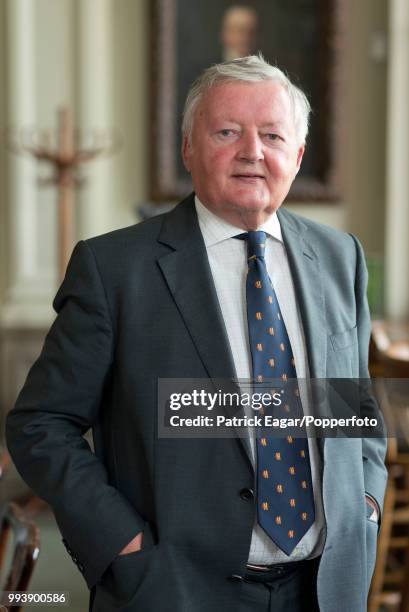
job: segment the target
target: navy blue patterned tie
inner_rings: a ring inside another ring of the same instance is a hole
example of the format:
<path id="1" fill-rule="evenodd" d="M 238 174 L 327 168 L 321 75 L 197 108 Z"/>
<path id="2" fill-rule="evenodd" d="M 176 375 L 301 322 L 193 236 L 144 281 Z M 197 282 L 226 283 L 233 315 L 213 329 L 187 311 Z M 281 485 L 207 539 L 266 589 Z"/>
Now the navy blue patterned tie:
<path id="1" fill-rule="evenodd" d="M 272 437 L 262 432 L 256 436 L 257 456 L 257 507 L 259 524 L 280 549 L 289 555 L 314 522 L 315 514 L 308 441 L 306 437 L 297 437 L 289 435 L 285 438 Z M 264 259 L 266 235 L 263 231 L 252 231 L 239 237 L 247 240 L 248 250 L 248 271 L 246 287 L 249 338 L 252 360 L 254 387 L 257 391 L 257 383 L 262 383 L 269 379 L 280 379 L 280 390 L 287 384 L 287 388 L 284 392 L 284 400 L 278 409 L 282 412 L 273 416 L 289 417 L 302 414 L 302 409 L 298 387 L 290 384 L 290 379 L 296 379 L 295 363 L 288 335 L 275 292 L 269 277 Z"/>

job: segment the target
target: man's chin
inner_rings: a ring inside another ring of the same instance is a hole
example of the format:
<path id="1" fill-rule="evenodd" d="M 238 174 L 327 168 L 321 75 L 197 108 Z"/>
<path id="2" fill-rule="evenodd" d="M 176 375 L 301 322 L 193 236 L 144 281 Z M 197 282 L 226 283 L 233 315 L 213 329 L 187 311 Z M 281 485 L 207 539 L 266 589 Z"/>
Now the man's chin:
<path id="1" fill-rule="evenodd" d="M 250 212 L 262 212 L 269 204 L 268 199 L 260 198 L 239 197 L 231 199 L 231 207 L 239 210 Z"/>
<path id="2" fill-rule="evenodd" d="M 242 203 L 236 204 L 225 207 L 225 214 L 219 214 L 230 223 L 247 231 L 255 230 L 268 220 L 268 218 L 277 210 L 271 206 L 264 206 L 254 205 L 254 203 L 250 203 L 246 205 Z"/>
<path id="3" fill-rule="evenodd" d="M 242 215 L 251 216 L 268 216 L 274 213 L 277 207 L 275 207 L 272 203 L 267 201 L 238 199 L 240 200 L 231 203 L 231 208 L 237 212 Z"/>

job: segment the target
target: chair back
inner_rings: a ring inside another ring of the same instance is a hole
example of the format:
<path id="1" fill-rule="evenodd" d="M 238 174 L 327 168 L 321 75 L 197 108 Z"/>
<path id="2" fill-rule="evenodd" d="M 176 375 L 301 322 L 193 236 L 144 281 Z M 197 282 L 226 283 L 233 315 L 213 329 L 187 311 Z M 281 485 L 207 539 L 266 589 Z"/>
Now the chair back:
<path id="1" fill-rule="evenodd" d="M 4 509 L 1 518 L 0 543 L 0 565 L 3 575 L 2 591 L 26 591 L 36 562 L 39 554 L 40 544 L 39 529 L 32 521 L 28 521 L 20 507 L 13 502 L 9 502 Z M 16 612 L 23 609 L 23 605 L 16 604 L 7 606 L 6 602 L 2 602 L 3 606 Z"/>

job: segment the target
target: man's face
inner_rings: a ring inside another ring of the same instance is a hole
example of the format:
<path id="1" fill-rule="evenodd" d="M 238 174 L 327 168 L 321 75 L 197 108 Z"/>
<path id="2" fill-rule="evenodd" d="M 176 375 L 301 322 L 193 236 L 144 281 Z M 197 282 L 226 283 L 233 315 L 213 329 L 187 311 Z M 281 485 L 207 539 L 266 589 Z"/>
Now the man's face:
<path id="1" fill-rule="evenodd" d="M 221 84 L 205 92 L 195 112 L 191 147 L 185 136 L 182 153 L 185 166 L 191 174 L 195 192 L 203 204 L 217 215 L 235 225 L 247 229 L 256 229 L 280 206 L 287 194 L 300 166 L 304 149 L 296 140 L 293 107 L 286 90 L 279 83 L 266 81 L 254 83 L 236 81 Z"/>

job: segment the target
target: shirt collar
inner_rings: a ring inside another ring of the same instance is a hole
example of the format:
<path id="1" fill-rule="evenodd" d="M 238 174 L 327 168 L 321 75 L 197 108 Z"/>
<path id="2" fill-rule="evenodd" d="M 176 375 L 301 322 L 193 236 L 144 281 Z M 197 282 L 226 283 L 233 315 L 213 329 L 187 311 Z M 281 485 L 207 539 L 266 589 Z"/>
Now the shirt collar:
<path id="1" fill-rule="evenodd" d="M 220 218 L 203 205 L 197 196 L 195 196 L 195 205 L 199 223 L 206 247 L 209 247 L 223 241 L 234 237 L 245 231 L 235 226 Z M 258 228 L 259 231 L 263 231 L 268 235 L 282 243 L 283 241 L 280 223 L 276 212 L 268 218 L 267 221 Z"/>

